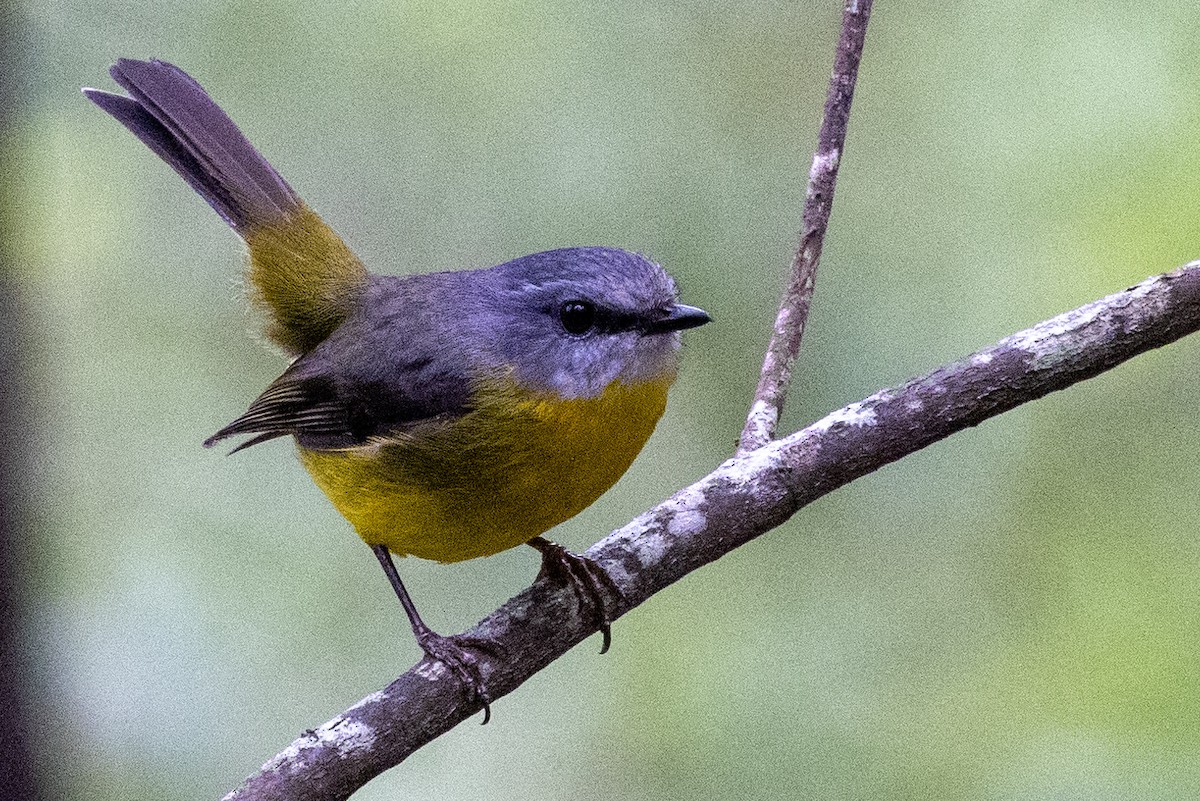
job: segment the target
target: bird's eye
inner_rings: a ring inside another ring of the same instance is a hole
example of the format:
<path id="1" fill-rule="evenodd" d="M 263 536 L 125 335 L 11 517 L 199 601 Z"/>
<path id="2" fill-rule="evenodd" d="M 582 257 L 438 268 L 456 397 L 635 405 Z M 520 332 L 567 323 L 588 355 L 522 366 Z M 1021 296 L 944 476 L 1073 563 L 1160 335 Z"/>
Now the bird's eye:
<path id="1" fill-rule="evenodd" d="M 583 334 L 593 327 L 595 320 L 595 308 L 592 303 L 582 300 L 572 300 L 562 303 L 559 312 L 561 323 L 567 332 L 573 334 Z"/>

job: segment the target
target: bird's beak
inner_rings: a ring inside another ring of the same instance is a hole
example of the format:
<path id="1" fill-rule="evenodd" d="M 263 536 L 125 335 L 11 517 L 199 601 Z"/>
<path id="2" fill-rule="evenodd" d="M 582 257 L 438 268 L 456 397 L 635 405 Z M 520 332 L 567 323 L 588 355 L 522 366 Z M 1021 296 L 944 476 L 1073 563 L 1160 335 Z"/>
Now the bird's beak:
<path id="1" fill-rule="evenodd" d="M 674 304 L 666 315 L 648 324 L 643 331 L 648 334 L 658 334 L 684 330 L 700 326 L 711 321 L 711 317 L 704 310 L 697 307 L 681 304 Z"/>

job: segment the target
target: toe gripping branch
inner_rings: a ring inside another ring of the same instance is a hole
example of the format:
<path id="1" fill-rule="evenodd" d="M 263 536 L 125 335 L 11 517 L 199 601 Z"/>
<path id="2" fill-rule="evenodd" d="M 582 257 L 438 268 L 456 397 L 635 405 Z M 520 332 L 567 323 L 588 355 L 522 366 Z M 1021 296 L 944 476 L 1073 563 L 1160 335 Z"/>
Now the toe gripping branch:
<path id="1" fill-rule="evenodd" d="M 484 714 L 482 724 L 486 725 L 491 718 L 490 703 L 491 699 L 483 680 L 479 667 L 479 660 L 467 650 L 467 647 L 495 654 L 496 644 L 478 638 L 463 636 L 446 636 L 436 633 L 423 622 L 401 580 L 386 546 L 375 544 L 372 548 L 408 617 L 416 640 L 428 658 L 441 662 L 458 677 L 464 688 L 469 702 L 480 704 Z"/>
<path id="2" fill-rule="evenodd" d="M 603 639 L 600 654 L 607 653 L 611 644 L 611 624 L 615 618 L 615 610 L 610 598 L 621 597 L 620 591 L 607 572 L 592 559 L 569 551 L 558 544 L 540 536 L 528 541 L 529 545 L 542 554 L 542 564 L 539 576 L 571 587 L 579 602 L 582 611 L 590 616 L 589 622 L 602 633 Z"/>
<path id="3" fill-rule="evenodd" d="M 372 550 L 376 556 L 408 617 L 416 640 L 428 658 L 442 663 L 457 676 L 464 688 L 470 703 L 478 703 L 484 712 L 483 725 L 491 721 L 490 697 L 482 677 L 479 659 L 467 649 L 477 650 L 497 655 L 497 647 L 493 642 L 463 635 L 446 636 L 436 633 L 424 623 L 400 578 L 386 545 L 373 545 Z M 615 618 L 615 607 L 610 599 L 621 596 L 620 590 L 604 570 L 592 559 L 571 552 L 551 541 L 539 536 L 527 542 L 542 554 L 542 563 L 539 576 L 570 587 L 578 599 L 581 611 L 587 617 L 590 624 L 602 633 L 603 639 L 600 654 L 607 653 L 611 644 L 611 624 Z"/>

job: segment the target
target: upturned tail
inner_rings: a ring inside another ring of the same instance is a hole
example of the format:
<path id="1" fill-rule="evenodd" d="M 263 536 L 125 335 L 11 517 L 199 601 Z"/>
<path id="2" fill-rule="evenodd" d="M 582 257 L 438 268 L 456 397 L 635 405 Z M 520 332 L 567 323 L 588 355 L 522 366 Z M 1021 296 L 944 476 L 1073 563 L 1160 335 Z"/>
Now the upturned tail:
<path id="1" fill-rule="evenodd" d="M 85 87 L 84 95 L 120 122 L 169 165 L 247 242 L 250 254 L 248 275 L 254 299 L 269 315 L 268 336 L 293 354 L 306 353 L 326 338 L 349 314 L 366 284 L 367 270 L 339 236 L 310 209 L 190 75 L 168 62 L 119 59 L 109 72 L 130 97 Z"/>

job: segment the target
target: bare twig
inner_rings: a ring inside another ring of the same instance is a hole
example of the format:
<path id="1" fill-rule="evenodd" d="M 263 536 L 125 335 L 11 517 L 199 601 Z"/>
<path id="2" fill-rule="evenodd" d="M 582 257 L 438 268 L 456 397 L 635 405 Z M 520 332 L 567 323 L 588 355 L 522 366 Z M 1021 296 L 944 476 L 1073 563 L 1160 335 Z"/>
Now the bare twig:
<path id="1" fill-rule="evenodd" d="M 800 508 L 841 486 L 950 435 L 1024 403 L 1101 373 L 1136 355 L 1200 329 L 1200 261 L 1011 335 L 967 358 L 833 412 L 806 429 L 731 460 L 596 544 L 587 553 L 608 571 L 623 597 L 611 599 L 621 615 L 681 578 L 785 521 Z M 479 710 L 479 703 L 468 703 L 457 678 L 436 662 L 422 661 L 383 690 L 373 694 L 317 729 L 305 733 L 227 797 L 227 801 L 344 799 L 369 780 Z M 540 580 L 478 624 L 469 634 L 495 644 L 503 659 L 480 652 L 481 671 L 493 698 L 502 698 L 592 632 L 576 614 L 572 592 Z"/>
<path id="2" fill-rule="evenodd" d="M 774 437 L 807 320 L 825 234 L 831 211 L 854 91 L 873 0 L 846 0 L 840 38 L 815 152 L 808 181 L 799 242 L 791 263 L 791 277 L 783 294 L 752 405 L 740 439 L 738 453 L 744 453 L 766 444 Z"/>

